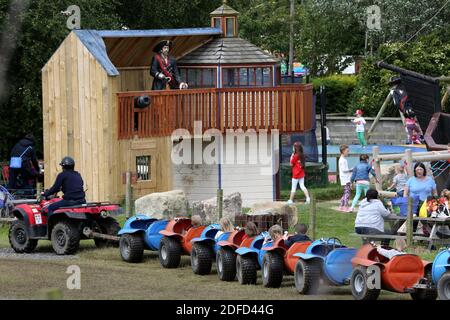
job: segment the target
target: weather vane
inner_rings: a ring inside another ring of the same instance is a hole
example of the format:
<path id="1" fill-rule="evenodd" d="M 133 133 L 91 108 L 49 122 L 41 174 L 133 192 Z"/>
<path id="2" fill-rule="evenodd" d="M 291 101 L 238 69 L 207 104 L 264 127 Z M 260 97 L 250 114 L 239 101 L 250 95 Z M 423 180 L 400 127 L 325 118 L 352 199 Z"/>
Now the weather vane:
<path id="1" fill-rule="evenodd" d="M 68 16 L 67 22 L 66 24 L 68 29 L 71 30 L 77 29 L 81 29 L 81 12 L 80 8 L 76 5 L 71 5 L 65 10 L 67 11 L 61 11 L 61 14 Z"/>

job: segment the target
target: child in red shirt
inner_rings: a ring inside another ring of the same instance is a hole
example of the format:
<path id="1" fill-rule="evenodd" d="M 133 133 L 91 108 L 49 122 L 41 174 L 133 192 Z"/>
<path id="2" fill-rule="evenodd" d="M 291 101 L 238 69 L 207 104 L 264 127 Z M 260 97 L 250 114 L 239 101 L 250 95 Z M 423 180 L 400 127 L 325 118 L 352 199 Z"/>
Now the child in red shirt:
<path id="1" fill-rule="evenodd" d="M 301 189 L 305 193 L 306 199 L 306 204 L 309 204 L 310 202 L 309 192 L 308 191 L 304 184 L 305 170 L 305 156 L 303 151 L 303 147 L 300 142 L 295 142 L 293 148 L 293 152 L 290 159 L 290 163 L 292 167 L 292 186 L 290 199 L 288 200 L 288 204 L 292 204 L 293 202 L 298 183 Z"/>

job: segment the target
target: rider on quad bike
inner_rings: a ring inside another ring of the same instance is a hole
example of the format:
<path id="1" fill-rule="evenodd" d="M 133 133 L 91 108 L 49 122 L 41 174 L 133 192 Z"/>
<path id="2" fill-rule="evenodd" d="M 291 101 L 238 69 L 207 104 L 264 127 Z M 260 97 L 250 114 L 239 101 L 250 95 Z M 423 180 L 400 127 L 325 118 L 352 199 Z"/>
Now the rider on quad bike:
<path id="1" fill-rule="evenodd" d="M 38 240 L 50 240 L 56 254 L 74 254 L 78 250 L 80 240 L 93 238 L 97 247 L 119 244 L 117 234 L 120 229 L 119 224 L 111 215 L 119 211 L 119 205 L 106 202 L 100 202 L 86 203 L 83 187 L 83 181 L 80 174 L 74 170 L 75 161 L 69 157 L 64 157 L 60 164 L 63 168 L 63 172 L 58 175 L 54 185 L 48 190 L 42 193 L 40 198 L 34 203 L 25 203 L 16 205 L 10 214 L 18 219 L 11 225 L 9 232 L 9 240 L 12 248 L 19 253 L 30 253 L 36 248 Z M 64 194 L 62 199 L 51 196 L 62 190 Z"/>
<path id="2" fill-rule="evenodd" d="M 61 191 L 64 193 L 62 200 L 49 204 L 47 220 L 53 212 L 62 207 L 74 206 L 86 203 L 85 194 L 83 187 L 84 182 L 79 172 L 74 170 L 75 162 L 73 158 L 67 156 L 62 159 L 60 165 L 62 166 L 63 172 L 59 173 L 52 187 L 41 194 L 42 196 L 46 198 Z"/>

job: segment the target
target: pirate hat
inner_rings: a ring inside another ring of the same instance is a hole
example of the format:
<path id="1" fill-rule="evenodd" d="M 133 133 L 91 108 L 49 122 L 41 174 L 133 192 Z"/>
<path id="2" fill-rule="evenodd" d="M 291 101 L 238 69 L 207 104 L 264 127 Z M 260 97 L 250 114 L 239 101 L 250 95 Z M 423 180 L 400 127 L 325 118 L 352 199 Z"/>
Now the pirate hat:
<path id="1" fill-rule="evenodd" d="M 158 53 L 161 51 L 164 46 L 169 46 L 169 51 L 172 47 L 172 41 L 168 40 L 162 40 L 153 48 L 153 52 Z"/>

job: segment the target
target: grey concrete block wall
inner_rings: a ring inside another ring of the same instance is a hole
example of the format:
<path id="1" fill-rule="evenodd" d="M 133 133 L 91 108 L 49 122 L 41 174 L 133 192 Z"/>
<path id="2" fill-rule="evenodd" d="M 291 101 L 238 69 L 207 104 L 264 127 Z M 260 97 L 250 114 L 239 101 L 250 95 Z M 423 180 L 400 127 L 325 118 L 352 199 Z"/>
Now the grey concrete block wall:
<path id="1" fill-rule="evenodd" d="M 400 118 L 382 117 L 378 123 L 378 124 L 368 143 L 371 144 L 377 144 L 392 145 L 405 144 L 407 138 L 407 134 Z M 355 125 L 350 121 L 355 117 L 343 117 L 331 116 L 327 118 L 327 126 L 330 130 L 331 144 L 359 144 L 355 130 Z M 317 125 L 316 134 L 319 145 L 321 142 L 321 138 L 320 115 L 317 119 Z M 366 121 L 365 129 L 367 133 L 375 118 L 363 117 Z"/>

